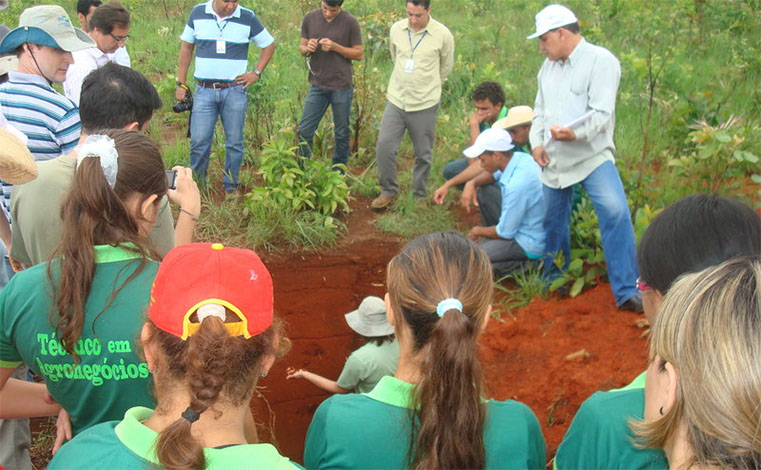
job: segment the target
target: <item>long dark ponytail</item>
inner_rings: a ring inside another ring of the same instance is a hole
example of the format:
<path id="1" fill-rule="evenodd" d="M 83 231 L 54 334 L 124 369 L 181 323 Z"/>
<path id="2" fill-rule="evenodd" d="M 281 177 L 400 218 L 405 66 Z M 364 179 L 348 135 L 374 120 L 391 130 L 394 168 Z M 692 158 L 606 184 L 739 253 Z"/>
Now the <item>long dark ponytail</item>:
<path id="1" fill-rule="evenodd" d="M 160 150 L 149 138 L 137 132 L 121 130 L 109 130 L 100 133 L 113 139 L 118 155 L 118 171 L 113 189 L 108 183 L 98 157 L 84 158 L 78 166 L 70 189 L 62 204 L 62 236 L 48 263 L 47 274 L 52 289 L 53 303 L 50 315 L 64 349 L 78 361 L 74 348 L 84 329 L 85 305 L 92 286 L 95 269 L 95 245 L 119 245 L 140 254 L 140 266 L 122 285 L 126 284 L 141 272 L 150 256 L 160 259 L 140 234 L 139 221 L 128 209 L 125 203 L 129 198 L 138 197 L 138 208 L 145 199 L 155 194 L 160 198 L 168 191 Z M 120 290 L 121 286 L 111 296 L 111 302 Z"/>
<path id="2" fill-rule="evenodd" d="M 438 232 L 419 237 L 411 242 L 388 264 L 388 288 L 392 309 L 401 316 L 412 332 L 415 348 L 420 358 L 420 379 L 415 388 L 412 409 L 412 434 L 410 442 L 410 467 L 416 469 L 447 468 L 483 468 L 485 463 L 483 436 L 485 409 L 482 400 L 482 373 L 477 351 L 477 338 L 483 326 L 493 294 L 493 280 L 489 260 L 483 251 L 466 238 L 453 232 Z M 450 308 L 438 316 L 437 307 L 442 300 L 456 298 L 462 305 L 462 310 Z"/>

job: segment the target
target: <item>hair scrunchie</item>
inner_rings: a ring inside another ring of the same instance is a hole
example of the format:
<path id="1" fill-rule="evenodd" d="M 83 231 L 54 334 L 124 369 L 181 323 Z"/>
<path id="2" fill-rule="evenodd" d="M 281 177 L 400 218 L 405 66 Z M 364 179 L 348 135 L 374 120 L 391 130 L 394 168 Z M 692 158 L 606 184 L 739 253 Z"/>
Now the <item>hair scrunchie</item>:
<path id="1" fill-rule="evenodd" d="M 443 317 L 446 312 L 453 309 L 462 312 L 463 307 L 461 302 L 455 298 L 449 298 L 443 300 L 438 303 L 436 312 L 439 317 Z"/>
<path id="2" fill-rule="evenodd" d="M 181 416 L 187 421 L 192 424 L 193 423 L 199 420 L 200 416 L 200 413 L 194 410 L 189 406 L 182 414 Z"/>
<path id="3" fill-rule="evenodd" d="M 115 147 L 114 140 L 105 135 L 96 134 L 88 136 L 84 142 L 77 150 L 77 156 L 76 163 L 77 168 L 85 158 L 92 157 L 98 157 L 105 177 L 110 187 L 114 188 L 118 171 L 118 153 Z"/>

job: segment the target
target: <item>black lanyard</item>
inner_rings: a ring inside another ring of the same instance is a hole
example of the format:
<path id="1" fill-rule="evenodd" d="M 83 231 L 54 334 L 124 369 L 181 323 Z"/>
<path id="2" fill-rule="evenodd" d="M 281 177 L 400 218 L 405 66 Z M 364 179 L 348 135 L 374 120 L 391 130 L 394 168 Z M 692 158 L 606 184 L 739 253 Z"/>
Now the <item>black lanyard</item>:
<path id="1" fill-rule="evenodd" d="M 410 28 L 409 30 L 408 28 L 408 38 L 411 50 L 411 57 L 413 56 L 415 51 L 422 41 L 426 35 L 427 34 L 427 30 L 423 33 L 421 37 L 413 48 L 412 43 Z"/>

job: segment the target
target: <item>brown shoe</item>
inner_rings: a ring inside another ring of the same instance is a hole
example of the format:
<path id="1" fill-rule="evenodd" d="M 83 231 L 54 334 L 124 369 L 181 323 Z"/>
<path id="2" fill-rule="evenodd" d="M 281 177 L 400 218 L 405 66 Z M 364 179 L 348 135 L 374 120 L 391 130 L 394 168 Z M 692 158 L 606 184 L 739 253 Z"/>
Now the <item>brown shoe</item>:
<path id="1" fill-rule="evenodd" d="M 371 202 L 370 207 L 373 210 L 379 211 L 387 209 L 394 201 L 395 197 L 382 194 L 376 198 Z"/>

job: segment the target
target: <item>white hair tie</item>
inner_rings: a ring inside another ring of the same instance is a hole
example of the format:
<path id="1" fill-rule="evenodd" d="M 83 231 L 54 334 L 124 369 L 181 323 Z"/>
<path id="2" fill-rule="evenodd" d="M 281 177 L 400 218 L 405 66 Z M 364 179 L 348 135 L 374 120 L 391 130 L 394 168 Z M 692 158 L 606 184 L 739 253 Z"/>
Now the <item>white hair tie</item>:
<path id="1" fill-rule="evenodd" d="M 113 139 L 105 135 L 99 135 L 98 134 L 88 136 L 82 145 L 78 148 L 77 159 L 77 168 L 85 158 L 92 157 L 98 157 L 104 174 L 111 188 L 114 188 L 118 171 L 118 153 L 115 147 L 115 143 Z"/>

